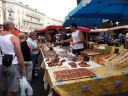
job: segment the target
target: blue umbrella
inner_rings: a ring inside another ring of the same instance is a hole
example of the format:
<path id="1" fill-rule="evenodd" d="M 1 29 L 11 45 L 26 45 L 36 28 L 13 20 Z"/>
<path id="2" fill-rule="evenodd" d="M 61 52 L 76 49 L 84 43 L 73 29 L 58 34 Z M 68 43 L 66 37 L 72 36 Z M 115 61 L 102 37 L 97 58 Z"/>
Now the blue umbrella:
<path id="1" fill-rule="evenodd" d="M 64 27 L 69 27 L 71 23 L 75 23 L 79 26 L 88 26 L 88 27 L 92 26 L 96 26 L 102 23 L 102 19 L 90 18 L 80 18 L 80 16 L 77 16 L 74 18 L 71 17 L 76 13 L 80 11 L 78 10 L 81 10 L 83 6 L 82 2 L 80 2 L 78 6 L 67 15 L 65 20 L 63 24 Z"/>
<path id="2" fill-rule="evenodd" d="M 91 0 L 91 2 L 85 6 L 82 6 L 82 0 L 80 3 L 75 9 L 68 14 L 68 18 L 97 18 L 104 19 L 115 20 L 117 21 L 123 19 L 127 19 L 128 17 L 128 10 L 127 12 L 128 6 L 128 2 L 125 0 Z"/>
<path id="3" fill-rule="evenodd" d="M 85 26 L 89 27 L 96 26 L 102 23 L 102 19 L 88 18 L 82 18 L 84 19 L 78 18 L 76 19 L 74 18 L 70 19 L 66 19 L 63 25 L 63 27 L 69 27 L 71 23 L 76 23 L 78 27 L 79 26 Z"/>

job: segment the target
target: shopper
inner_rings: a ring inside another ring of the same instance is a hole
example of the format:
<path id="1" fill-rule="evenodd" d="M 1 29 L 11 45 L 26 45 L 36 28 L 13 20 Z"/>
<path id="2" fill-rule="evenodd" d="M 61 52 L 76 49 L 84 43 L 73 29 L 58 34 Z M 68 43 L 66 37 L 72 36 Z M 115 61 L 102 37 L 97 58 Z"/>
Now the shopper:
<path id="1" fill-rule="evenodd" d="M 69 39 L 67 35 L 64 31 L 63 29 L 59 29 L 59 33 L 61 34 L 60 37 L 60 42 L 61 40 L 65 40 Z M 69 51 L 70 49 L 70 42 L 65 42 L 61 45 L 63 49 Z"/>
<path id="2" fill-rule="evenodd" d="M 21 46 L 21 50 L 24 58 L 25 67 L 26 71 L 26 77 L 29 83 L 31 83 L 32 76 L 32 72 L 33 66 L 31 58 L 32 49 L 30 45 L 26 40 L 26 36 L 25 33 L 20 33 L 19 37 Z"/>
<path id="3" fill-rule="evenodd" d="M 32 53 L 31 57 L 33 65 L 32 78 L 33 76 L 33 78 L 37 76 L 37 74 L 35 72 L 35 68 L 37 64 L 37 62 L 39 50 L 37 42 L 33 41 L 36 39 L 37 39 L 37 33 L 35 32 L 30 32 L 30 35 L 28 36 L 30 36 L 27 40 L 27 41 L 30 45 L 32 49 Z"/>
<path id="4" fill-rule="evenodd" d="M 73 54 L 80 55 L 81 52 L 84 51 L 84 43 L 86 43 L 85 37 L 84 37 L 83 33 L 79 30 L 77 29 L 77 25 L 74 23 L 73 22 L 70 26 L 71 32 L 72 30 L 72 35 L 70 39 L 64 40 L 61 41 L 62 44 L 66 42 L 73 42 Z"/>
<path id="5" fill-rule="evenodd" d="M 20 72 L 23 77 L 25 75 L 25 71 L 24 62 L 23 56 L 21 51 L 20 42 L 19 38 L 15 36 L 12 34 L 11 34 L 15 27 L 14 23 L 10 21 L 5 21 L 7 22 L 4 22 L 3 26 L 3 30 L 0 35 L 0 51 L 1 49 L 0 56 L 0 91 L 3 92 L 4 95 L 2 96 L 17 96 L 18 94 L 19 86 Z M 1 61 L 5 60 L 3 59 L 5 56 L 5 55 L 11 57 L 9 56 L 13 56 L 12 60 L 12 64 L 10 61 L 10 65 L 8 65 Z M 19 66 L 20 68 L 22 70 L 19 70 Z"/>

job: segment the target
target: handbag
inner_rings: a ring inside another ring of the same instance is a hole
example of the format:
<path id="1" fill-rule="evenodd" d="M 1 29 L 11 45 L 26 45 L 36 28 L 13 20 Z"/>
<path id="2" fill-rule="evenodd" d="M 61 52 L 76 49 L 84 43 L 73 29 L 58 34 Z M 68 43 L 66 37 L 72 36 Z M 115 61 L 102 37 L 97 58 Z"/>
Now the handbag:
<path id="1" fill-rule="evenodd" d="M 13 55 L 9 54 L 4 54 L 2 58 L 2 64 L 7 67 L 11 66 L 12 62 L 12 61 L 15 56 L 13 58 Z M 0 49 L 1 50 L 1 54 L 3 54 L 2 50 Z"/>

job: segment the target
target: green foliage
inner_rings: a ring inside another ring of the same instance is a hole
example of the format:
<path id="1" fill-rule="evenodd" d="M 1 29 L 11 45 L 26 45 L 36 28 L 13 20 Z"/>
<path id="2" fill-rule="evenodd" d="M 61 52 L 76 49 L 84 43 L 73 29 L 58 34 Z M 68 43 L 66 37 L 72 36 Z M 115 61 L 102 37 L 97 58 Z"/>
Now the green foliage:
<path id="1" fill-rule="evenodd" d="M 115 23 L 117 21 L 113 22 L 108 21 L 103 23 L 100 25 L 96 27 L 98 28 L 109 28 L 117 26 Z M 128 25 L 128 19 L 124 19 L 120 21 L 119 20 L 119 25 L 118 26 Z"/>
<path id="2" fill-rule="evenodd" d="M 120 26 L 124 25 L 128 25 L 128 19 L 124 19 L 122 20 L 121 20 L 119 24 Z"/>
<path id="3" fill-rule="evenodd" d="M 100 25 L 96 27 L 98 28 L 108 28 L 112 27 L 111 23 L 108 21 L 103 23 Z"/>

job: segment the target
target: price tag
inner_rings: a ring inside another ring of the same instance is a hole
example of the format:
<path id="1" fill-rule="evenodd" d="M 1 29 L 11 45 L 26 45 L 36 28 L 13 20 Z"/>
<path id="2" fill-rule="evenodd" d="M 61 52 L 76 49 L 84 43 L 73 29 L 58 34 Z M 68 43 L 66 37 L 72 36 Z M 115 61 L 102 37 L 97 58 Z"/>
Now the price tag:
<path id="1" fill-rule="evenodd" d="M 102 79 L 97 76 L 96 76 L 92 78 L 95 80 L 100 80 Z"/>
<path id="2" fill-rule="evenodd" d="M 57 80 L 56 85 L 64 85 L 64 82 L 60 81 L 58 81 Z"/>
<path id="3" fill-rule="evenodd" d="M 84 62 L 85 61 L 89 62 L 90 58 L 89 56 L 85 56 L 84 58 Z"/>
<path id="4" fill-rule="evenodd" d="M 76 57 L 73 57 L 72 60 L 74 63 L 76 61 Z"/>
<path id="5" fill-rule="evenodd" d="M 117 48 L 116 47 L 114 53 L 117 54 L 119 53 L 119 49 Z"/>
<path id="6" fill-rule="evenodd" d="M 123 73 L 127 78 L 128 76 L 128 72 L 123 72 Z"/>

